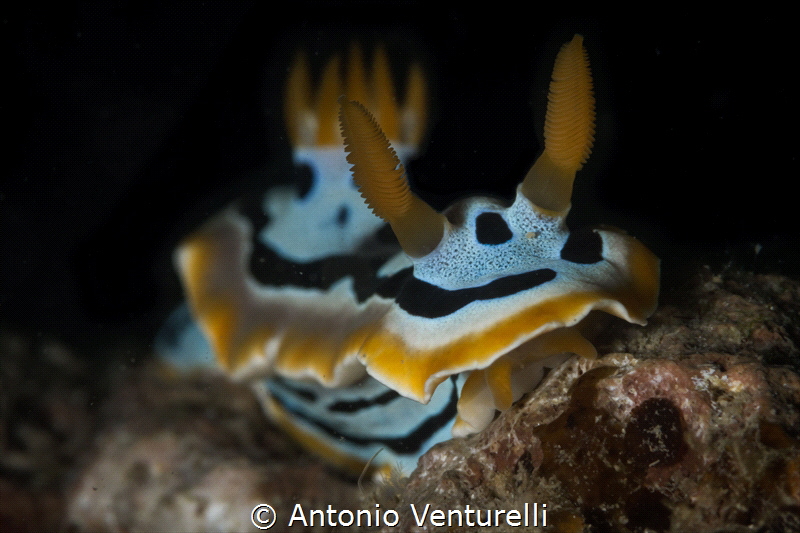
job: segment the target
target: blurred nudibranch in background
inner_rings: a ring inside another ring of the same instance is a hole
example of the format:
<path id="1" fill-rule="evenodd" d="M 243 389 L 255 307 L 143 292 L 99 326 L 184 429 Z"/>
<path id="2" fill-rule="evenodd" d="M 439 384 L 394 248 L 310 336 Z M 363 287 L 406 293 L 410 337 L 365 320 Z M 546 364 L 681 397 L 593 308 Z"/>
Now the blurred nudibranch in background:
<path id="1" fill-rule="evenodd" d="M 396 466 L 407 473 L 415 468 L 418 457 L 438 441 L 476 433 L 540 382 L 545 371 L 574 354 L 594 359 L 597 350 L 581 333 L 580 323 L 593 311 L 602 311 L 636 324 L 644 324 L 657 305 L 660 262 L 641 242 L 616 229 L 592 228 L 570 232 L 566 226 L 575 176 L 590 154 L 594 136 L 594 98 L 588 56 L 578 35 L 558 52 L 553 71 L 545 123 L 545 150 L 524 178 L 511 204 L 484 196 L 465 197 L 440 214 L 411 191 L 404 167 L 418 151 L 425 133 L 428 103 L 425 79 L 418 65 L 409 66 L 402 101 L 397 98 L 385 51 L 376 48 L 368 70 L 359 47 L 352 45 L 344 70 L 337 55 L 328 62 L 314 95 L 307 60 L 299 54 L 287 80 L 284 114 L 295 163 L 311 167 L 311 188 L 272 187 L 254 210 L 235 203 L 182 241 L 175 258 L 188 301 L 172 315 L 158 341 L 158 351 L 178 368 L 216 367 L 235 379 L 251 382 L 269 417 L 310 450 L 342 468 L 357 473 L 381 449 L 371 465 L 384 472 Z"/>

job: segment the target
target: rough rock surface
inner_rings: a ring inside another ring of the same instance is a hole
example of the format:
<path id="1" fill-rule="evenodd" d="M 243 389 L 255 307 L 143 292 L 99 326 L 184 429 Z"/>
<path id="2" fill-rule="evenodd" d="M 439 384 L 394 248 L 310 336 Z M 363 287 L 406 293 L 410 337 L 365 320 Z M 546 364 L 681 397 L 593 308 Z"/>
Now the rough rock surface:
<path id="1" fill-rule="evenodd" d="M 358 504 L 355 487 L 318 462 L 303 455 L 298 447 L 267 422 L 249 389 L 219 377 L 197 375 L 180 379 L 148 368 L 124 386 L 107 405 L 105 411 L 106 429 L 98 436 L 91 455 L 69 497 L 67 516 L 71 526 L 81 531 L 256 531 L 250 519 L 252 510 L 262 504 L 270 504 L 279 518 L 289 517 L 297 502 L 307 508 L 324 508 L 329 504 L 343 508 L 356 508 Z"/>
<path id="2" fill-rule="evenodd" d="M 16 334 L 0 329 L 0 531 L 7 532 L 57 531 L 63 521 L 65 502 L 64 491 L 69 482 L 69 475 L 91 439 L 95 428 L 95 399 L 101 394 L 96 384 L 88 378 L 91 370 L 86 362 L 61 345 L 51 340 Z"/>
<path id="3" fill-rule="evenodd" d="M 594 362 L 574 358 L 552 372 L 545 384 L 502 415 L 485 431 L 471 439 L 446 442 L 427 453 L 393 505 L 405 510 L 401 530 L 428 530 L 417 526 L 409 505 L 431 503 L 431 509 L 458 509 L 469 503 L 473 509 L 522 509 L 525 502 L 547 504 L 548 526 L 558 531 L 617 531 L 743 531 L 764 528 L 777 531 L 800 529 L 800 444 L 796 435 L 800 424 L 800 376 L 786 368 L 768 368 L 752 358 L 718 354 L 689 356 L 681 360 L 637 359 L 627 354 L 612 354 Z M 515 531 L 502 520 L 500 530 Z"/>

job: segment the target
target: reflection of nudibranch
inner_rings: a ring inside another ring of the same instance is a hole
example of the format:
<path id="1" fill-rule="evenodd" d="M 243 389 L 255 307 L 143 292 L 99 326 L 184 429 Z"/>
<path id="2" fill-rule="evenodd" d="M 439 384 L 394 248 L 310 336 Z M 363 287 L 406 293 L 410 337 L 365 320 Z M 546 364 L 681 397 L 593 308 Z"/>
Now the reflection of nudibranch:
<path id="1" fill-rule="evenodd" d="M 426 84 L 418 65 L 410 66 L 403 105 L 398 105 L 386 55 L 382 48 L 376 49 L 371 70 L 367 75 L 360 47 L 353 45 L 350 50 L 345 76 L 341 75 L 341 61 L 337 55 L 328 62 L 322 74 L 320 85 L 313 97 L 307 60 L 303 54 L 298 54 L 286 84 L 284 112 L 288 135 L 292 144 L 294 162 L 299 165 L 307 165 L 312 173 L 311 187 L 306 191 L 299 191 L 294 187 L 272 189 L 265 200 L 265 208 L 271 219 L 261 234 L 263 242 L 286 259 L 304 263 L 336 254 L 352 252 L 385 223 L 367 209 L 352 182 L 352 178 L 343 151 L 338 122 L 338 97 L 343 93 L 357 97 L 381 120 L 387 135 L 396 146 L 401 158 L 406 161 L 415 155 L 424 133 L 427 110 Z"/>
<path id="2" fill-rule="evenodd" d="M 575 328 L 592 310 L 601 310 L 641 325 L 655 308 L 658 289 L 658 261 L 638 240 L 608 228 L 570 232 L 565 225 L 575 175 L 590 154 L 594 129 L 594 104 L 588 60 L 578 35 L 559 52 L 553 73 L 545 129 L 545 150 L 525 178 L 510 206 L 486 197 L 466 198 L 439 214 L 410 191 L 402 162 L 414 152 L 422 136 L 425 116 L 424 82 L 417 68 L 410 69 L 403 106 L 397 107 L 385 55 L 377 51 L 370 77 L 366 75 L 360 51 L 353 47 L 343 82 L 337 58 L 328 63 L 316 96 L 312 99 L 307 65 L 301 57 L 288 80 L 285 113 L 295 161 L 312 167 L 312 185 L 304 195 L 287 188 L 272 188 L 256 210 L 231 207 L 196 231 L 181 245 L 176 257 L 193 316 L 210 343 L 219 364 L 236 378 L 252 381 L 270 417 L 300 441 L 336 464 L 356 470 L 381 448 L 377 462 L 413 470 L 417 457 L 437 441 L 482 430 L 495 416 L 540 382 L 544 367 L 553 366 L 572 353 L 595 358 L 595 349 Z M 342 149 L 336 119 L 339 93 L 346 92 L 339 114 L 347 155 Z M 383 220 L 388 222 L 399 244 L 381 239 Z"/>

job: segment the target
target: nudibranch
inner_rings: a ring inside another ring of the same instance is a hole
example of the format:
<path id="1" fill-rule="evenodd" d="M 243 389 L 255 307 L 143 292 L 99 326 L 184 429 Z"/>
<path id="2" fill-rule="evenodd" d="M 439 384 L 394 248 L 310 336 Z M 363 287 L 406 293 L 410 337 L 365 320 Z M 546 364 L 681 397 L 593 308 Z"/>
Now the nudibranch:
<path id="1" fill-rule="evenodd" d="M 397 105 L 384 53 L 376 52 L 370 77 L 366 76 L 359 48 L 351 48 L 345 82 L 336 57 L 328 64 L 315 101 L 310 98 L 309 72 L 303 59 L 298 60 L 288 82 L 285 115 L 296 162 L 310 165 L 314 181 L 305 196 L 285 188 L 273 189 L 256 209 L 235 205 L 200 228 L 180 245 L 176 258 L 193 319 L 208 342 L 218 365 L 234 378 L 253 383 L 268 415 L 301 443 L 341 467 L 357 471 L 380 449 L 374 465 L 412 471 L 419 456 L 437 441 L 478 432 L 540 381 L 544 371 L 572 354 L 596 358 L 595 347 L 581 335 L 579 325 L 591 311 L 602 311 L 641 325 L 657 306 L 659 260 L 637 239 L 607 227 L 570 232 L 565 224 L 576 174 L 590 155 L 594 132 L 594 99 L 588 58 L 579 35 L 558 52 L 552 77 L 545 126 L 545 149 L 521 183 L 511 205 L 489 197 L 466 197 L 439 214 L 410 190 L 404 164 L 418 148 L 425 123 L 425 84 L 418 68 L 411 67 L 402 106 Z M 162 350 L 174 354 L 185 349 L 177 344 Z M 337 108 L 345 150 L 336 123 Z M 382 229 L 387 221 L 394 238 Z"/>

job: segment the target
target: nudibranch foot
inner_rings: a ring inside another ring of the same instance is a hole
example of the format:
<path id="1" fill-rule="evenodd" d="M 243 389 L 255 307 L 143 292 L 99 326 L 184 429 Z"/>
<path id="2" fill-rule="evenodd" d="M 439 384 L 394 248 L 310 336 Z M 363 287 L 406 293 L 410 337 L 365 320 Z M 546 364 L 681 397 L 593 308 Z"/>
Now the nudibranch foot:
<path id="1" fill-rule="evenodd" d="M 574 353 L 589 359 L 596 358 L 597 353 L 593 345 L 574 327 L 563 327 L 541 335 L 512 350 L 486 368 L 472 371 L 464 383 L 458 405 L 458 414 L 453 429 L 453 436 L 464 436 L 481 431 L 493 420 L 496 412 L 506 410 L 524 394 L 532 390 L 542 381 L 546 368 L 555 368 Z"/>

